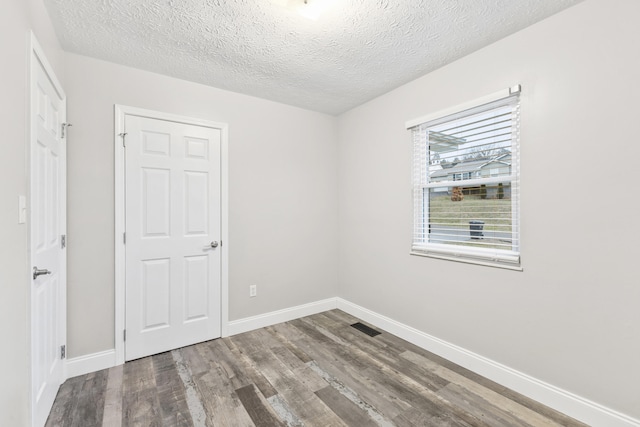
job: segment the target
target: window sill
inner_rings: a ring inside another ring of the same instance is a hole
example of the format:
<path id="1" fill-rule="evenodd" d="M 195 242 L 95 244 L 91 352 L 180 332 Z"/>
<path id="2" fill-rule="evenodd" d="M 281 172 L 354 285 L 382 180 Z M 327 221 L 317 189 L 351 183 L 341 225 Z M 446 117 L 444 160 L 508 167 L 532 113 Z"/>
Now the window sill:
<path id="1" fill-rule="evenodd" d="M 445 260 L 464 263 L 484 266 L 505 269 L 515 271 L 523 271 L 522 266 L 518 265 L 512 265 L 499 262 L 495 261 L 476 259 L 460 256 L 456 256 L 431 252 L 410 251 L 410 255 L 417 256 L 426 257 Z"/>

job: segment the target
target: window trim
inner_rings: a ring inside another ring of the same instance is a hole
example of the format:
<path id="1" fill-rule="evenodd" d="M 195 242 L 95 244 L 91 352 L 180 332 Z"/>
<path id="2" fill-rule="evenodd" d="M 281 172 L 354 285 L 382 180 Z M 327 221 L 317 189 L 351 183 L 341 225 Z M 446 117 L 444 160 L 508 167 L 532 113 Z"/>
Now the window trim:
<path id="1" fill-rule="evenodd" d="M 413 119 L 405 122 L 405 126 L 407 130 L 425 123 L 440 119 L 455 114 L 464 112 L 464 111 L 497 101 L 520 93 L 521 91 L 521 85 L 517 84 L 506 89 L 500 90 L 488 95 L 451 107 L 440 110 L 436 112 Z"/>
<path id="2" fill-rule="evenodd" d="M 515 192 L 512 206 L 513 226 L 518 239 L 517 250 L 505 250 L 495 249 L 491 251 L 467 246 L 460 246 L 426 242 L 416 244 L 418 221 L 425 227 L 424 203 L 424 188 L 430 188 L 441 187 L 443 183 L 436 181 L 424 183 L 417 183 L 414 175 L 412 178 L 414 217 L 412 224 L 412 240 L 410 254 L 415 255 L 508 269 L 522 272 L 520 239 L 521 231 L 519 205 L 520 148 L 519 134 L 513 154 L 515 166 L 509 176 L 474 178 L 464 182 L 468 185 L 473 185 L 475 180 L 485 185 L 492 181 L 499 182 L 509 182 Z M 471 101 L 405 122 L 407 130 L 413 130 L 426 124 L 433 126 L 445 121 L 454 120 L 456 116 L 464 117 L 466 111 L 480 109 L 485 105 L 492 104 L 510 98 L 519 97 L 521 90 L 520 84 L 508 88 Z M 420 160 L 416 158 L 416 148 L 413 148 L 413 169 Z M 422 209 L 417 205 L 419 197 L 422 197 Z M 422 147 L 417 155 L 423 160 Z M 429 148 L 426 147 L 426 160 L 429 155 Z M 423 192 L 421 196 L 416 196 L 419 189 Z M 416 139 L 412 138 L 412 143 L 416 145 Z M 521 99 L 518 99 L 518 108 Z"/>

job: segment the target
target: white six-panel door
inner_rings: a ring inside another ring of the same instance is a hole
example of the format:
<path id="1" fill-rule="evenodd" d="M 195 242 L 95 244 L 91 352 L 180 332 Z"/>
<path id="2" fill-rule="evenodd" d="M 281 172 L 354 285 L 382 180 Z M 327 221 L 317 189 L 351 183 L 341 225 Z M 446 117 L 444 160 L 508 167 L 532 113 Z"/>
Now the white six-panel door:
<path id="1" fill-rule="evenodd" d="M 47 65 L 41 50 L 34 39 L 32 43 L 31 84 L 31 104 L 30 179 L 30 220 L 29 224 L 31 267 L 30 273 L 31 289 L 31 409 L 32 425 L 38 427 L 44 425 L 64 376 L 61 347 L 65 342 L 66 257 L 61 238 L 66 232 L 66 148 L 62 126 L 66 117 L 66 99 L 54 76 Z"/>
<path id="2" fill-rule="evenodd" d="M 126 282 L 125 286 L 126 326 L 125 359 L 130 360 L 215 338 L 220 337 L 221 233 L 220 165 L 221 133 L 218 129 L 130 115 L 125 115 L 125 174 Z"/>

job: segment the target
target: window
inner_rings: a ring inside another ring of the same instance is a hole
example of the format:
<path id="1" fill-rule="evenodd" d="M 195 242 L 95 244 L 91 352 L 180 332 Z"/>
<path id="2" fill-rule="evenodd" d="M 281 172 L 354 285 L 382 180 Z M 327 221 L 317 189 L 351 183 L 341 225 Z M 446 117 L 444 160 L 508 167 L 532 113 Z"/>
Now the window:
<path id="1" fill-rule="evenodd" d="M 457 173 L 453 174 L 453 180 L 464 180 L 471 179 L 471 172 L 465 172 L 463 173 Z"/>
<path id="2" fill-rule="evenodd" d="M 429 256 L 520 269 L 519 206 L 519 104 L 520 85 L 446 112 L 408 122 L 407 127 L 412 130 L 414 148 L 413 163 L 413 184 L 414 218 L 412 254 Z"/>

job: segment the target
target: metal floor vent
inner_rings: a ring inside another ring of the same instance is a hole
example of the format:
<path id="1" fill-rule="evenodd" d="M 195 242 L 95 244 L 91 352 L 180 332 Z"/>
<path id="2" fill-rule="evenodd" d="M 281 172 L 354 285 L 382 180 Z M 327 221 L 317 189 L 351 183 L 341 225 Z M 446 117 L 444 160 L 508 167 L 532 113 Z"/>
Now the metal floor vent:
<path id="1" fill-rule="evenodd" d="M 358 322 L 351 325 L 351 326 L 360 331 L 372 337 L 373 337 L 378 335 L 382 333 L 368 326 L 361 323 L 362 322 Z"/>

